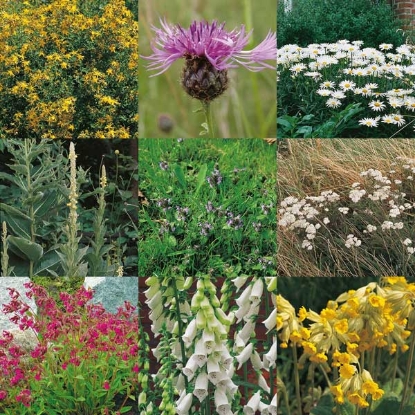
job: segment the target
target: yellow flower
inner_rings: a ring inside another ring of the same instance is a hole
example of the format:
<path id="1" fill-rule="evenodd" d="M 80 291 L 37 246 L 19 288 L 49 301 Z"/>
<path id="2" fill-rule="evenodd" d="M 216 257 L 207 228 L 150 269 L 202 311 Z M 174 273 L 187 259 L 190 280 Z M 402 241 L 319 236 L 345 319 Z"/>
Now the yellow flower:
<path id="1" fill-rule="evenodd" d="M 356 405 L 361 408 L 364 408 L 369 406 L 369 404 L 359 393 L 355 392 L 351 393 L 347 396 L 348 399 L 351 403 Z"/>
<path id="2" fill-rule="evenodd" d="M 342 378 L 349 379 L 353 376 L 356 371 L 356 367 L 353 365 L 347 364 L 345 364 L 341 366 L 339 371 Z"/>
<path id="3" fill-rule="evenodd" d="M 347 319 L 343 319 L 338 321 L 334 324 L 334 328 L 336 331 L 337 332 L 341 334 L 345 334 L 348 330 L 348 323 Z"/>
<path id="4" fill-rule="evenodd" d="M 344 404 L 344 400 L 343 391 L 340 385 L 335 385 L 330 387 L 330 391 L 331 391 L 335 398 L 336 403 L 340 404 Z"/>

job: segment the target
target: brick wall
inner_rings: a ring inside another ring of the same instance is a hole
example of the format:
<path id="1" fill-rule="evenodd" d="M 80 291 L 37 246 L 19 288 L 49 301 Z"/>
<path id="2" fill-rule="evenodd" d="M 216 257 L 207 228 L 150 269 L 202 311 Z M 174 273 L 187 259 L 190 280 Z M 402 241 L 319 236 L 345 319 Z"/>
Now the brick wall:
<path id="1" fill-rule="evenodd" d="M 411 25 L 414 25 L 415 21 L 415 0 L 388 0 L 392 7 L 397 17 L 403 20 L 402 28 L 405 30 L 407 29 L 411 29 Z"/>

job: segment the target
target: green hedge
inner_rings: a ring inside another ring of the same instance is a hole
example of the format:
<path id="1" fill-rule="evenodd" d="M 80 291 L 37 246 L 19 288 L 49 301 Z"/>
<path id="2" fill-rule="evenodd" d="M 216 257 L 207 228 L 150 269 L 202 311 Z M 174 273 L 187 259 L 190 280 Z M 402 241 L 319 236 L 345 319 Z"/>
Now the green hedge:
<path id="1" fill-rule="evenodd" d="M 278 4 L 277 31 L 279 45 L 294 44 L 304 47 L 313 43 L 331 43 L 342 39 L 353 40 L 363 40 L 365 47 L 376 47 L 382 43 L 391 43 L 395 46 L 403 44 L 406 40 L 400 28 L 401 22 L 395 19 L 390 5 L 383 0 L 374 1 L 370 0 L 297 0 L 292 12 L 284 13 L 284 1 L 280 0 Z"/>

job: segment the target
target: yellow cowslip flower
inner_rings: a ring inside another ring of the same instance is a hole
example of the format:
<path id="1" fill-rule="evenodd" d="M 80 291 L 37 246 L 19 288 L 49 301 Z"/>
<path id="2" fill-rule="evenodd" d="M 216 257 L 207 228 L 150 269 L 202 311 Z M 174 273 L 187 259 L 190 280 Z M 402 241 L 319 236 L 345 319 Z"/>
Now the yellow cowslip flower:
<path id="1" fill-rule="evenodd" d="M 299 343 L 302 339 L 302 337 L 299 331 L 295 330 L 290 334 L 289 339 L 294 343 Z"/>
<path id="2" fill-rule="evenodd" d="M 341 319 L 334 324 L 334 328 L 338 333 L 343 334 L 347 333 L 348 329 L 348 323 L 347 319 Z"/>
<path id="3" fill-rule="evenodd" d="M 303 306 L 299 309 L 298 314 L 298 318 L 300 322 L 304 321 L 307 317 L 307 312 L 304 306 Z"/>
<path id="4" fill-rule="evenodd" d="M 302 327 L 300 330 L 300 332 L 302 339 L 306 339 L 305 340 L 309 339 L 311 334 L 309 329 Z"/>
<path id="5" fill-rule="evenodd" d="M 363 394 L 367 395 L 368 394 L 374 394 L 379 388 L 377 383 L 371 380 L 368 380 L 364 382 L 362 386 L 362 390 Z"/>
<path id="6" fill-rule="evenodd" d="M 344 404 L 344 398 L 343 391 L 340 385 L 334 385 L 330 387 L 330 391 L 331 391 L 335 398 L 335 402 L 339 404 Z"/>
<path id="7" fill-rule="evenodd" d="M 323 363 L 327 362 L 328 358 L 324 353 L 317 353 L 317 354 L 310 356 L 310 361 L 314 363 Z"/>
<path id="8" fill-rule="evenodd" d="M 341 366 L 339 370 L 341 377 L 345 378 L 346 379 L 351 379 L 354 374 L 356 371 L 356 366 L 348 364 L 345 364 Z"/>
<path id="9" fill-rule="evenodd" d="M 359 394 L 360 393 L 354 392 L 347 395 L 348 400 L 353 404 L 357 405 L 360 408 L 364 408 L 369 406 L 369 403 Z"/>
<path id="10" fill-rule="evenodd" d="M 303 341 L 301 344 L 301 345 L 303 348 L 305 353 L 311 355 L 313 355 L 317 353 L 317 351 L 316 346 L 312 343 L 307 341 Z"/>
<path id="11" fill-rule="evenodd" d="M 371 307 L 380 308 L 384 308 L 385 306 L 385 302 L 386 302 L 385 298 L 383 298 L 375 294 L 371 294 L 368 299 L 369 303 L 373 306 Z"/>

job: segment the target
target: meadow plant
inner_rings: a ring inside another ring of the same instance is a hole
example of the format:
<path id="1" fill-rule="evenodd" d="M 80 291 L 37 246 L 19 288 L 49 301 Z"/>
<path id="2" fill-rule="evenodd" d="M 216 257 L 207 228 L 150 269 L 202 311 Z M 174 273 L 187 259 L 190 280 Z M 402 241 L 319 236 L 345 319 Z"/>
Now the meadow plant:
<path id="1" fill-rule="evenodd" d="M 183 69 L 181 83 L 186 93 L 192 97 L 201 101 L 203 110 L 206 118 L 201 135 L 215 136 L 210 105 L 211 101 L 223 94 L 228 87 L 228 69 L 241 65 L 251 71 L 260 71 L 267 68 L 276 69 L 273 65 L 265 61 L 275 61 L 277 53 L 276 44 L 276 34 L 270 31 L 262 42 L 252 50 L 244 51 L 243 48 L 248 44 L 252 31 L 247 33 L 244 25 L 239 29 L 235 28 L 230 32 L 224 29 L 225 23 L 220 24 L 215 20 L 211 23 L 205 21 L 199 22 L 193 21 L 188 30 L 178 25 L 173 26 L 164 19 L 159 21 L 163 29 L 153 28 L 156 36 L 151 46 L 153 51 L 152 55 L 142 57 L 150 61 L 147 69 L 160 71 L 153 76 L 164 73 L 177 59 L 184 58 L 186 62 Z"/>
<path id="2" fill-rule="evenodd" d="M 194 144 L 190 139 L 184 143 L 172 142 L 157 154 L 157 141 L 151 139 L 142 141 L 140 149 L 140 189 L 149 196 L 150 202 L 142 206 L 140 213 L 139 266 L 141 276 L 155 273 L 168 276 L 172 273 L 187 276 L 208 272 L 215 276 L 230 276 L 251 275 L 268 276 L 275 275 L 275 177 L 275 157 L 271 148 L 261 140 L 255 140 L 251 145 L 261 154 L 263 165 L 259 166 L 248 154 L 252 150 L 237 142 L 219 143 L 212 148 L 208 141 L 200 139 Z M 193 152 L 193 144 L 198 148 L 199 155 Z"/>
<path id="3" fill-rule="evenodd" d="M 126 302 L 124 307 L 120 307 L 115 315 L 107 312 L 101 305 L 89 304 L 94 292 L 81 287 L 74 295 L 59 293 L 64 309 L 60 309 L 44 288 L 28 282 L 26 296 L 30 298 L 35 297 L 38 309 L 37 315 L 28 307 L 16 290 L 9 288 L 11 301 L 3 306 L 3 312 L 10 315 L 10 319 L 23 331 L 29 330 L 36 334 L 38 342 L 33 351 L 28 352 L 13 343 L 13 333 L 4 330 L 0 342 L 0 413 L 5 415 L 42 413 L 55 414 L 122 414 L 132 408 L 125 405 L 127 399 L 136 400 L 138 367 L 137 358 L 138 354 L 137 317 L 135 309 L 130 303 Z M 115 397 L 122 397 L 121 403 L 116 407 Z"/>
<path id="4" fill-rule="evenodd" d="M 333 275 L 352 276 L 379 275 L 382 271 L 387 270 L 394 274 L 405 273 L 411 274 L 415 270 L 414 253 L 415 236 L 413 232 L 413 211 L 415 207 L 414 188 L 415 159 L 398 156 L 387 173 L 370 168 L 360 173 L 361 181 L 351 184 L 348 189 L 325 190 L 316 196 L 307 196 L 302 199 L 290 196 L 281 200 L 278 212 L 279 237 L 291 242 L 292 246 L 308 253 L 310 261 L 329 276 Z"/>
<path id="5" fill-rule="evenodd" d="M 279 48 L 277 61 L 278 85 L 279 130 L 278 137 L 320 137 L 324 138 L 341 137 L 379 137 L 388 138 L 413 136 L 413 113 L 415 109 L 415 98 L 413 84 L 411 77 L 415 70 L 413 63 L 414 53 L 414 46 L 407 44 L 396 46 L 384 43 L 380 45 L 378 49 L 365 47 L 362 41 L 341 40 L 335 43 L 310 44 L 306 48 L 295 45 L 286 45 Z"/>
<path id="6" fill-rule="evenodd" d="M 1 109 L 0 138 L 27 137 L 56 139 L 85 138 L 137 138 L 138 128 L 138 19 L 127 7 L 124 0 L 104 0 L 100 2 L 58 0 L 37 2 L 33 1 L 11 2 L 7 0 L 1 0 L 0 5 L 2 24 L 4 28 L 0 37 L 0 47 L 3 51 L 2 61 L 0 65 L 0 95 Z"/>
<path id="7" fill-rule="evenodd" d="M 123 200 L 127 200 L 127 195 L 132 193 L 123 190 L 122 184 L 108 183 L 107 173 L 101 177 L 100 186 L 85 194 L 80 191 L 81 185 L 89 182 L 85 170 L 76 163 L 75 145 L 71 141 L 67 157 L 61 143 L 54 141 L 7 139 L 5 147 L 12 156 L 11 163 L 6 165 L 14 174 L 0 171 L 0 180 L 6 184 L 2 186 L 1 194 L 0 211 L 8 229 L 7 244 L 2 244 L 3 259 L 6 245 L 8 249 L 8 271 L 17 276 L 51 275 L 58 276 L 115 275 L 117 267 L 136 266 L 136 254 L 133 260 L 128 257 L 123 258 L 124 247 L 121 241 L 106 240 L 108 233 L 120 234 L 114 231 L 115 226 L 119 228 L 119 212 L 113 213 L 117 192 L 122 194 Z M 78 206 L 89 196 L 96 196 L 97 207 L 92 207 L 88 212 L 85 207 L 82 211 Z M 110 217 L 106 208 L 105 195 L 111 185 L 113 195 Z M 83 235 L 88 225 L 93 231 L 89 243 Z M 106 222 L 111 218 L 111 229 L 107 229 Z M 6 273 L 6 267 L 2 269 L 2 274 Z M 119 268 L 118 274 L 125 272 Z M 67 217 L 62 216 L 67 211 Z"/>
<path id="8" fill-rule="evenodd" d="M 224 280 L 220 290 L 218 280 L 204 274 L 194 277 L 150 277 L 146 279 L 145 302 L 150 310 L 151 330 L 155 338 L 160 338 L 152 352 L 160 365 L 151 379 L 148 372 L 141 376 L 142 395 L 146 397 L 139 406 L 143 413 L 190 414 L 204 414 L 208 413 L 231 414 L 243 409 L 244 413 L 252 414 L 259 410 L 265 414 L 276 414 L 276 394 L 275 385 L 276 353 L 277 349 L 275 333 L 276 319 L 275 299 L 276 277 L 242 277 Z M 256 340 L 257 325 L 264 325 L 267 333 L 263 342 Z M 256 374 L 248 378 L 248 369 Z"/>
<path id="9" fill-rule="evenodd" d="M 279 369 L 279 383 L 285 403 L 280 402 L 281 414 L 293 414 L 300 415 L 305 413 L 318 414 L 335 412 L 349 415 L 368 414 L 411 414 L 415 403 L 415 395 L 411 394 L 415 383 L 412 368 L 415 341 L 414 330 L 414 301 L 415 284 L 409 282 L 403 277 L 383 277 L 379 283 L 372 282 L 356 290 L 350 290 L 327 302 L 327 306 L 319 312 L 303 307 L 296 311 L 289 301 L 281 295 L 277 295 L 277 328 L 281 359 Z"/>

